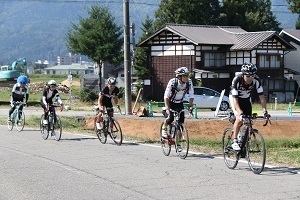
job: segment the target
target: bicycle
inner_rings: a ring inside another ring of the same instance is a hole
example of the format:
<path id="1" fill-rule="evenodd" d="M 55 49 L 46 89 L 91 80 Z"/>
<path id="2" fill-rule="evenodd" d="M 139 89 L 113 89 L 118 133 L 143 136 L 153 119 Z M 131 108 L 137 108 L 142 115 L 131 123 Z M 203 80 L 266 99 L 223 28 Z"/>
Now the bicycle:
<path id="1" fill-rule="evenodd" d="M 8 120 L 7 122 L 9 131 L 10 130 L 12 130 L 14 126 L 15 125 L 18 131 L 21 132 L 23 129 L 25 125 L 25 116 L 24 111 L 20 110 L 20 107 L 24 105 L 26 105 L 26 103 L 18 101 L 13 103 L 15 105 L 15 109 L 13 113 L 11 115 L 11 120 Z"/>
<path id="2" fill-rule="evenodd" d="M 246 158 L 249 166 L 252 171 L 256 174 L 260 174 L 263 170 L 265 165 L 266 157 L 266 151 L 264 139 L 261 133 L 257 129 L 253 129 L 252 124 L 253 126 L 253 120 L 260 118 L 264 118 L 266 120 L 263 126 L 266 126 L 269 122 L 271 125 L 270 116 L 268 116 L 265 118 L 262 116 L 257 116 L 257 114 L 250 115 L 252 116 L 244 115 L 242 117 L 242 123 L 241 127 L 243 126 L 242 130 L 239 133 L 238 143 L 240 146 L 241 150 L 237 151 L 233 150 L 232 146 L 233 134 L 233 128 L 226 128 L 223 133 L 222 140 L 222 149 L 225 165 L 230 169 L 234 169 L 237 165 L 240 158 Z M 230 112 L 229 121 L 234 125 L 235 118 L 234 114 Z"/>
<path id="3" fill-rule="evenodd" d="M 59 107 L 60 107 L 60 105 L 54 104 L 51 105 L 47 104 L 47 108 L 46 111 L 48 114 L 46 119 L 48 123 L 46 124 L 43 123 L 44 118 L 44 114 L 42 114 L 40 121 L 40 129 L 42 136 L 43 139 L 46 140 L 48 139 L 50 132 L 52 137 L 54 137 L 56 141 L 59 141 L 61 139 L 62 131 L 62 127 L 60 118 L 56 113 L 56 108 Z"/>
<path id="4" fill-rule="evenodd" d="M 175 148 L 176 152 L 181 159 L 185 159 L 187 157 L 189 149 L 189 140 L 188 131 L 184 124 L 179 122 L 180 115 L 181 113 L 186 111 L 188 109 L 183 109 L 180 111 L 178 111 L 170 109 L 171 110 L 169 111 L 174 113 L 174 121 L 168 127 L 168 131 L 169 133 L 168 138 L 162 137 L 162 129 L 164 122 L 162 122 L 160 129 L 160 138 L 161 146 L 163 153 L 165 156 L 169 156 L 171 151 L 171 146 L 175 144 Z"/>
<path id="5" fill-rule="evenodd" d="M 109 115 L 109 113 L 114 111 L 114 108 L 107 108 L 106 111 L 102 117 L 103 118 L 101 123 L 102 125 L 102 129 L 97 129 L 96 124 L 96 122 L 98 114 L 100 111 L 98 107 L 93 108 L 96 112 L 96 116 L 94 120 L 94 129 L 97 136 L 99 140 L 102 144 L 105 144 L 107 140 L 107 135 L 109 135 L 112 140 L 119 146 L 122 144 L 123 136 L 120 124 L 119 123 L 115 118 Z M 120 113 L 120 109 L 118 106 L 118 110 Z"/>

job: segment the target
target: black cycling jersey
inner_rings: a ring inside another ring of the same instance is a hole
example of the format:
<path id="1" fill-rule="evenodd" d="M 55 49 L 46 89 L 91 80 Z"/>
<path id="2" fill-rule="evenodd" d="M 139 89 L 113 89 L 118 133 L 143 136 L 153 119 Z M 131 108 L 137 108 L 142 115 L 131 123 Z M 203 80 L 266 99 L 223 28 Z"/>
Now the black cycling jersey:
<path id="1" fill-rule="evenodd" d="M 250 98 L 252 89 L 256 89 L 258 95 L 262 95 L 263 94 L 263 90 L 260 78 L 257 76 L 255 76 L 251 84 L 249 84 L 249 85 L 245 83 L 244 79 L 241 74 L 236 76 L 235 76 L 232 82 L 231 91 L 231 95 L 235 98 L 241 98 L 245 99 L 246 98 Z"/>
<path id="2" fill-rule="evenodd" d="M 231 90 L 231 94 L 233 98 L 237 98 L 239 105 L 240 109 L 244 112 L 242 113 L 246 115 L 251 115 L 252 113 L 252 107 L 251 98 L 250 100 L 252 90 L 256 90 L 259 96 L 263 94 L 263 89 L 262 87 L 260 78 L 257 76 L 255 76 L 251 84 L 246 84 L 242 75 L 242 74 L 235 76 L 232 82 Z"/>
<path id="3" fill-rule="evenodd" d="M 109 91 L 109 87 L 107 86 L 105 86 L 99 94 L 99 95 L 103 95 L 102 104 L 106 107 L 113 107 L 112 104 L 111 100 L 114 96 L 118 96 L 120 91 L 119 92 L 119 88 L 117 87 L 115 87 L 113 91 L 110 94 Z"/>

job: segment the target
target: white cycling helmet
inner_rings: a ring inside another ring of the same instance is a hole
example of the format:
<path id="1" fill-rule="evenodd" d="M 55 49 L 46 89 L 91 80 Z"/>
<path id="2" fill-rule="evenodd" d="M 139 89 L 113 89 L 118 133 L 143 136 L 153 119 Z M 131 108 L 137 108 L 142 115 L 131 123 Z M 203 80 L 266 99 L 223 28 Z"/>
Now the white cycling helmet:
<path id="1" fill-rule="evenodd" d="M 50 80 L 49 82 L 48 80 L 48 85 L 55 85 L 56 86 L 57 85 L 56 81 L 52 80 Z"/>
<path id="2" fill-rule="evenodd" d="M 189 72 L 188 68 L 184 67 L 179 67 L 181 68 L 178 68 L 175 72 L 177 78 L 180 74 L 181 75 L 187 74 L 188 76 Z"/>

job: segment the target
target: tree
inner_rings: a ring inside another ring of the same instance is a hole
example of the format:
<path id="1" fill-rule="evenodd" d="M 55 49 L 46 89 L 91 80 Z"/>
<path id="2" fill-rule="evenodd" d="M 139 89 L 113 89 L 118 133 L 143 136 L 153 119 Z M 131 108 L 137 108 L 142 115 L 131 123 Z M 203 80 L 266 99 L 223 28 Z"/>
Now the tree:
<path id="1" fill-rule="evenodd" d="M 296 23 L 295 25 L 296 29 L 300 29 L 300 0 L 287 0 L 288 5 L 289 3 L 289 9 L 293 12 L 291 13 L 296 13 L 298 14 L 298 18 Z"/>
<path id="2" fill-rule="evenodd" d="M 147 47 L 141 47 L 139 48 L 138 49 L 137 47 L 135 60 L 136 60 L 134 67 L 137 71 L 135 73 L 136 77 L 137 75 L 139 79 L 144 80 L 144 79 L 149 78 L 149 70 L 147 66 Z M 150 36 L 153 32 L 153 20 L 149 18 L 148 14 L 144 22 L 142 24 L 142 28 L 141 28 L 143 32 L 141 37 L 139 38 L 139 42 L 143 41 L 145 39 Z"/>
<path id="3" fill-rule="evenodd" d="M 121 54 L 122 50 L 123 40 L 121 37 L 122 34 L 121 27 L 115 23 L 115 19 L 109 11 L 107 7 L 102 7 L 97 5 L 93 5 L 90 9 L 87 9 L 89 16 L 88 18 L 79 17 L 79 25 L 72 23 L 72 29 L 69 29 L 66 37 L 68 50 L 75 54 L 76 53 L 82 54 L 88 57 L 98 65 L 99 69 L 99 88 L 102 89 L 102 72 L 102 64 L 106 61 L 111 63 L 116 64 L 120 62 L 122 57 Z"/>
<path id="4" fill-rule="evenodd" d="M 207 25 L 218 24 L 219 20 L 220 9 L 220 5 L 218 0 L 188 0 L 190 1 L 182 0 L 161 0 L 161 2 L 158 9 L 155 13 L 155 19 L 154 26 L 156 30 L 166 23 L 190 24 L 196 24 Z"/>
<path id="5" fill-rule="evenodd" d="M 222 13 L 220 18 L 224 25 L 235 26 L 239 26 L 243 29 L 247 31 L 261 31 L 274 30 L 279 31 L 279 27 L 280 23 L 276 21 L 276 16 L 272 13 L 271 8 L 271 0 L 250 0 L 252 1 L 246 0 L 222 0 Z"/>

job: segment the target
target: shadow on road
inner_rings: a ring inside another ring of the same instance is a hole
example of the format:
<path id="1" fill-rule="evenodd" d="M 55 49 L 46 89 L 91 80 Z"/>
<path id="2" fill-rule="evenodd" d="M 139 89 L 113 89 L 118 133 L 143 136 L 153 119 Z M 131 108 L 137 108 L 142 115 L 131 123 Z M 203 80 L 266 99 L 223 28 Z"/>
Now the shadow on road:
<path id="1" fill-rule="evenodd" d="M 265 168 L 263 172 L 267 173 L 263 175 L 273 176 L 284 175 L 290 174 L 288 175 L 300 175 L 300 168 L 296 168 L 282 167 L 265 167 Z"/>

